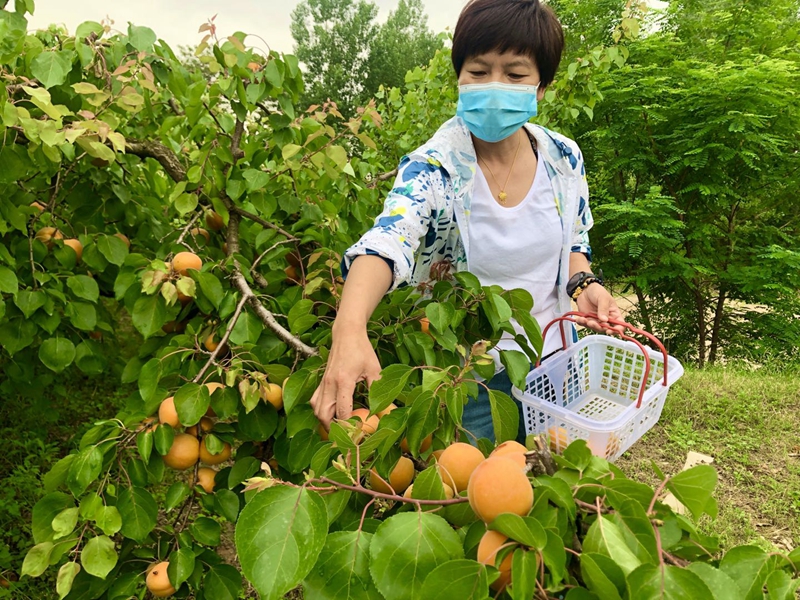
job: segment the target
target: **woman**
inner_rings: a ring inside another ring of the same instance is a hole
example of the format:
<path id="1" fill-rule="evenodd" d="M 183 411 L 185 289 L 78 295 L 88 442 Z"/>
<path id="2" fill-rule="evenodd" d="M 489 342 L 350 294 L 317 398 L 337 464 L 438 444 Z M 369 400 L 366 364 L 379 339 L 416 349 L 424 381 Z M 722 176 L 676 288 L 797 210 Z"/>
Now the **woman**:
<path id="1" fill-rule="evenodd" d="M 616 303 L 590 268 L 591 253 L 587 233 L 592 224 L 582 154 L 573 140 L 529 123 L 557 69 L 564 43 L 562 27 L 551 9 L 537 0 L 472 0 L 462 11 L 454 33 L 452 59 L 459 83 L 458 112 L 427 143 L 402 159 L 394 188 L 374 226 L 344 256 L 343 269 L 347 278 L 333 332 L 332 345 L 326 372 L 311 401 L 318 419 L 327 427 L 335 416 L 341 419 L 350 417 L 356 383 L 365 379 L 370 386 L 382 369 L 367 337 L 367 323 L 385 292 L 428 280 L 432 264 L 448 260 L 456 270 L 468 270 L 478 276 L 483 285 L 496 284 L 506 289 L 523 288 L 533 294 L 534 314 L 541 326 L 570 309 L 570 296 L 576 299 L 579 311 L 597 313 L 601 322 L 621 316 Z M 482 391 L 477 402 L 469 401 L 465 407 L 463 426 L 476 437 L 494 438 L 487 392 Z M 511 384 L 504 371 L 499 370 L 488 386 L 510 394 Z M 548 336 L 542 356 L 557 350 L 560 336 Z M 517 348 L 510 338 L 497 345 L 502 349 Z M 601 324 L 591 320 L 585 325 L 601 331 Z"/>

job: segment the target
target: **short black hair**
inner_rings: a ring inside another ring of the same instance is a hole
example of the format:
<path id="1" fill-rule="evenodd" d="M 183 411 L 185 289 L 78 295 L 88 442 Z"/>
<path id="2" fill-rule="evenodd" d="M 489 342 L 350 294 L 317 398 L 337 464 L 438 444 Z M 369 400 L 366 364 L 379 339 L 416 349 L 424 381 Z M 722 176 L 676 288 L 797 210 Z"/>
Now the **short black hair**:
<path id="1" fill-rule="evenodd" d="M 535 62 L 540 74 L 540 86 L 545 87 L 553 81 L 564 47 L 564 36 L 562 26 L 552 9 L 538 0 L 471 0 L 462 11 L 455 29 L 452 50 L 452 60 L 457 76 L 461 72 L 464 62 L 471 57 L 493 51 L 503 53 L 511 51 L 528 56 Z"/>

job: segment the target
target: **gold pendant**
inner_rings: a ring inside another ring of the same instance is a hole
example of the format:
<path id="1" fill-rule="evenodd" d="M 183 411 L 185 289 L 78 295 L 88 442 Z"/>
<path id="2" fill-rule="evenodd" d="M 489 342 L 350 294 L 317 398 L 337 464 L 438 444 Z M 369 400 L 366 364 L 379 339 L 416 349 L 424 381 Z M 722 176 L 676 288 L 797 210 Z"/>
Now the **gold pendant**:
<path id="1" fill-rule="evenodd" d="M 503 191 L 500 191 L 498 195 L 498 200 L 499 200 L 501 204 L 505 204 L 507 198 L 507 194 Z"/>

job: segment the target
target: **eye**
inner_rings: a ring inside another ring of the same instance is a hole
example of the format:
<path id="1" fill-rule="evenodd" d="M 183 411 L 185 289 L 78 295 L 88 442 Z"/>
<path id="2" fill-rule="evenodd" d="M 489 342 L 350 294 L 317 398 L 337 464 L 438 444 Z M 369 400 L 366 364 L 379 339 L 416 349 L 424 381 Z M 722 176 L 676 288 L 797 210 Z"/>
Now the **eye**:
<path id="1" fill-rule="evenodd" d="M 527 76 L 526 75 L 515 73 L 510 73 L 508 76 L 509 78 L 514 79 L 520 80 L 525 78 Z"/>
<path id="2" fill-rule="evenodd" d="M 471 70 L 470 69 L 469 74 L 476 77 L 485 75 L 485 71 L 475 70 Z"/>

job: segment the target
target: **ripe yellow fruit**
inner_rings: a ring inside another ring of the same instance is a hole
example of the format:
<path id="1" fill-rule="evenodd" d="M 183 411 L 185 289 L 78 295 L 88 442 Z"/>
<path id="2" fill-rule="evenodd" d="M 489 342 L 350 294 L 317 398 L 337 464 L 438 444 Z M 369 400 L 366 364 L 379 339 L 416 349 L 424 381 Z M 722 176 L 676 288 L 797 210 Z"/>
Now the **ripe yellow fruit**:
<path id="1" fill-rule="evenodd" d="M 321 423 L 318 426 L 317 430 L 320 437 L 323 441 L 327 441 L 329 440 L 329 436 L 328 432 Z"/>
<path id="2" fill-rule="evenodd" d="M 374 433 L 377 429 L 379 422 L 379 417 L 376 415 L 369 416 L 369 410 L 365 408 L 360 408 L 353 410 L 351 417 L 358 417 L 362 423 L 361 425 L 362 431 L 368 434 Z"/>
<path id="3" fill-rule="evenodd" d="M 415 474 L 413 462 L 408 457 L 401 457 L 393 469 L 390 475 L 388 484 L 374 469 L 370 469 L 370 482 L 373 490 L 387 494 L 392 494 L 393 489 L 395 494 L 401 494 L 406 490 L 413 480 Z"/>
<path id="4" fill-rule="evenodd" d="M 168 424 L 174 428 L 178 428 L 182 426 L 179 420 L 174 402 L 174 397 L 169 397 L 160 404 L 158 413 L 159 419 L 161 423 Z"/>
<path id="5" fill-rule="evenodd" d="M 186 330 L 187 322 L 170 321 L 170 322 L 165 323 L 161 330 L 166 333 L 182 333 Z"/>
<path id="6" fill-rule="evenodd" d="M 186 276 L 189 270 L 201 270 L 203 264 L 201 259 L 195 254 L 191 252 L 180 252 L 173 257 L 172 264 L 172 268 L 182 275 Z"/>
<path id="7" fill-rule="evenodd" d="M 397 408 L 399 408 L 393 403 L 392 403 L 384 409 L 380 411 L 379 411 L 375 414 L 380 418 L 378 419 L 382 418 Z"/>
<path id="8" fill-rule="evenodd" d="M 499 445 L 491 452 L 490 456 L 502 456 L 515 453 L 527 453 L 527 448 L 523 445 L 513 440 L 509 440 Z"/>
<path id="9" fill-rule="evenodd" d="M 63 240 L 63 234 L 54 227 L 43 227 L 36 232 L 35 239 L 45 244 L 48 248 L 52 248 L 53 244 L 53 240 Z"/>
<path id="10" fill-rule="evenodd" d="M 219 214 L 214 211 L 208 211 L 205 215 L 205 220 L 207 227 L 213 231 L 220 231 L 225 226 L 223 218 Z"/>
<path id="11" fill-rule="evenodd" d="M 281 386 L 273 383 L 266 383 L 261 389 L 261 398 L 266 402 L 270 403 L 278 410 L 282 409 L 284 405 L 283 398 L 283 392 Z"/>
<path id="12" fill-rule="evenodd" d="M 470 506 L 478 517 L 486 523 L 491 523 L 500 513 L 511 513 L 526 517 L 532 506 L 533 502 L 533 490 L 524 469 L 519 466 L 514 460 L 504 456 L 486 458 L 475 470 L 470 478 L 468 488 L 468 495 Z"/>
<path id="13" fill-rule="evenodd" d="M 200 419 L 200 427 L 203 432 L 207 433 L 213 430 L 214 422 L 211 418 L 205 416 Z M 195 426 L 188 427 L 185 432 L 196 437 L 197 435 L 197 425 L 193 425 Z"/>
<path id="14" fill-rule="evenodd" d="M 175 436 L 171 447 L 167 454 L 163 456 L 164 463 L 170 468 L 178 470 L 184 470 L 194 466 L 197 462 L 200 454 L 200 444 L 197 438 L 186 433 L 182 433 Z"/>
<path id="15" fill-rule="evenodd" d="M 201 487 L 208 493 L 213 493 L 217 471 L 208 467 L 202 467 L 198 469 L 195 485 L 199 485 Z"/>
<path id="16" fill-rule="evenodd" d="M 434 462 L 438 462 L 445 449 L 437 449 L 439 450 L 434 450 L 431 454 L 431 458 Z"/>
<path id="17" fill-rule="evenodd" d="M 447 447 L 438 459 L 443 481 L 459 492 L 467 489 L 470 478 L 473 472 L 485 459 L 481 451 L 467 443 L 458 442 Z"/>
<path id="18" fill-rule="evenodd" d="M 290 265 L 284 269 L 286 276 L 286 282 L 293 284 L 300 284 L 300 279 L 297 270 L 294 266 Z"/>
<path id="19" fill-rule="evenodd" d="M 221 389 L 226 388 L 224 384 L 217 382 L 210 382 L 205 384 L 209 392 L 209 395 L 213 395 L 213 394 L 217 389 Z M 215 418 L 217 416 L 212 407 L 209 407 L 206 413 L 206 416 Z"/>
<path id="20" fill-rule="evenodd" d="M 510 583 L 511 579 L 512 558 L 513 552 L 509 552 L 503 559 L 501 563 L 497 566 L 497 555 L 502 546 L 509 541 L 505 535 L 496 531 L 487 530 L 481 539 L 477 551 L 477 561 L 486 565 L 496 566 L 500 572 L 500 577 L 490 586 L 496 591 L 502 591 Z"/>
<path id="21" fill-rule="evenodd" d="M 420 320 L 421 331 L 426 334 L 430 335 L 430 322 L 428 318 L 423 316 Z"/>
<path id="22" fill-rule="evenodd" d="M 63 241 L 64 246 L 67 246 L 73 249 L 77 257 L 77 260 L 79 263 L 82 257 L 83 250 L 83 246 L 79 240 L 74 238 L 70 238 Z"/>
<path id="23" fill-rule="evenodd" d="M 146 586 L 153 596 L 160 598 L 171 596 L 176 593 L 176 589 L 171 584 L 168 577 L 168 572 L 169 562 L 165 561 L 159 563 L 148 572 L 146 579 Z"/>
<path id="24" fill-rule="evenodd" d="M 37 201 L 33 201 L 29 206 L 37 209 L 40 213 L 43 212 L 46 208 L 46 206 Z"/>
<path id="25" fill-rule="evenodd" d="M 212 332 L 205 338 L 204 342 L 204 346 L 209 352 L 213 352 L 218 347 L 219 343 L 215 338 L 215 334 Z"/>
<path id="26" fill-rule="evenodd" d="M 199 447 L 199 458 L 202 463 L 210 465 L 216 465 L 226 461 L 231 457 L 232 449 L 229 443 L 225 442 L 222 451 L 217 454 L 211 454 L 208 450 L 206 444 L 206 440 L 205 437 Z"/>
<path id="27" fill-rule="evenodd" d="M 205 242 L 207 245 L 210 241 L 210 234 L 206 229 L 202 228 L 192 228 L 189 233 L 194 237 L 202 236 L 205 240 Z"/>
<path id="28" fill-rule="evenodd" d="M 548 429 L 549 443 L 551 451 L 559 453 L 563 451 L 569 444 L 569 436 L 566 428 L 553 426 Z"/>
<path id="29" fill-rule="evenodd" d="M 420 447 L 419 452 L 422 453 L 428 450 L 432 443 L 432 434 L 422 440 Z M 403 438 L 400 445 L 402 451 L 407 453 L 411 453 L 410 447 L 406 438 Z"/>
<path id="30" fill-rule="evenodd" d="M 128 237 L 121 233 L 115 233 L 114 236 L 117 237 L 124 242 L 127 247 L 130 248 L 131 243 Z"/>

